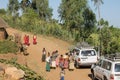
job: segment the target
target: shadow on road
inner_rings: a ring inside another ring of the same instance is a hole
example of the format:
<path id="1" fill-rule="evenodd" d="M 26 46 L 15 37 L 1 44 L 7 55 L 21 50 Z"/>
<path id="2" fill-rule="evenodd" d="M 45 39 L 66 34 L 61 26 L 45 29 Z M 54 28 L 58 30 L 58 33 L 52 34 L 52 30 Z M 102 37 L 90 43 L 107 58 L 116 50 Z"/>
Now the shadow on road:
<path id="1" fill-rule="evenodd" d="M 88 78 L 89 76 L 91 79 L 92 80 L 92 75 L 93 74 L 88 74 Z"/>
<path id="2" fill-rule="evenodd" d="M 81 66 L 78 68 L 75 69 L 90 69 L 92 67 L 88 66 Z"/>

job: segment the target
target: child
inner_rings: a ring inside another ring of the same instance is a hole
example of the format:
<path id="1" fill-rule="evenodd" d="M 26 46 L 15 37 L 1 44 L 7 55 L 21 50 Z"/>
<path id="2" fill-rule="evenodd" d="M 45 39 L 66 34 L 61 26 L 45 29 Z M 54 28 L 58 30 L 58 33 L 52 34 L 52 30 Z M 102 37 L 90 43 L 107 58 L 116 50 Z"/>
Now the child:
<path id="1" fill-rule="evenodd" d="M 65 72 L 64 68 L 61 68 L 60 76 L 60 80 L 64 80 Z"/>

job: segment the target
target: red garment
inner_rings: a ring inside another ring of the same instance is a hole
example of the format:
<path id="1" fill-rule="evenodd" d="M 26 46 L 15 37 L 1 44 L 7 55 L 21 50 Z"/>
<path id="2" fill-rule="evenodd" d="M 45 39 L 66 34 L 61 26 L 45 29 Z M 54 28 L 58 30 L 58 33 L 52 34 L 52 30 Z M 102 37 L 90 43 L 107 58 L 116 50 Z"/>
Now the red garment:
<path id="1" fill-rule="evenodd" d="M 29 40 L 29 36 L 27 36 L 26 39 L 26 45 L 30 46 L 28 45 L 30 45 Z"/>
<path id="2" fill-rule="evenodd" d="M 68 67 L 68 60 L 65 59 L 64 64 L 64 68 L 67 69 Z"/>
<path id="3" fill-rule="evenodd" d="M 24 39 L 24 43 L 26 46 L 27 43 L 27 39 L 26 41 L 27 37 L 25 34 Z"/>
<path id="4" fill-rule="evenodd" d="M 33 39 L 33 44 L 37 44 L 36 38 L 37 40 L 37 38 L 34 34 Z"/>
<path id="5" fill-rule="evenodd" d="M 64 58 L 60 57 L 59 60 L 59 62 L 64 62 Z"/>

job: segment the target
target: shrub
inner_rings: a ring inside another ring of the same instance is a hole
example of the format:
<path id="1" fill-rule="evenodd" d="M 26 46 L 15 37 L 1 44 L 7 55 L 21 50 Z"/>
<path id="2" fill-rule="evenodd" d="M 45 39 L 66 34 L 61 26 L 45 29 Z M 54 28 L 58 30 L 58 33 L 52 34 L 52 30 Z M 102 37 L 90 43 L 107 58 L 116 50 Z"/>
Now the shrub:
<path id="1" fill-rule="evenodd" d="M 4 40 L 6 41 L 0 41 L 0 53 L 16 53 L 18 50 L 18 48 L 15 42 Z"/>

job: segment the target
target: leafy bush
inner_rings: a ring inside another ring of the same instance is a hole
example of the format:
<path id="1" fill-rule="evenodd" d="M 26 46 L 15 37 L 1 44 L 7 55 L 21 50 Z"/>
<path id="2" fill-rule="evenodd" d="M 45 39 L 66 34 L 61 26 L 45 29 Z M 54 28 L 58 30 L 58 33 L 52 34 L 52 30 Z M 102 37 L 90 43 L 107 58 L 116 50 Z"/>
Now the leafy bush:
<path id="1" fill-rule="evenodd" d="M 4 40 L 6 41 L 0 41 L 0 53 L 16 53 L 18 50 L 18 48 L 15 42 Z"/>

